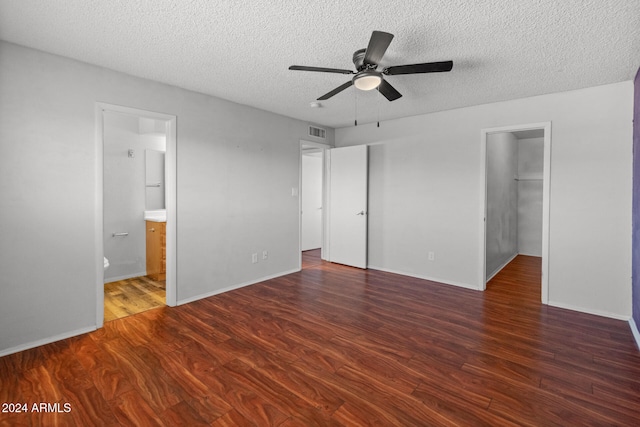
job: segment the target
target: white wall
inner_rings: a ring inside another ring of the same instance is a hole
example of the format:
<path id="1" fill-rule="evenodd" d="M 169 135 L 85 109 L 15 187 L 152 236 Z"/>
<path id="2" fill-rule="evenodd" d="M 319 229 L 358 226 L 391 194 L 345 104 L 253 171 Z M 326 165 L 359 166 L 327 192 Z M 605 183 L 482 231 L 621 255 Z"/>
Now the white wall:
<path id="1" fill-rule="evenodd" d="M 371 266 L 474 288 L 481 287 L 482 260 L 480 255 L 481 219 L 480 129 L 552 121 L 551 152 L 550 209 L 549 304 L 625 319 L 631 314 L 631 193 L 632 81 L 609 85 L 434 113 L 384 122 L 377 128 L 374 123 L 336 130 L 336 146 L 370 144 L 369 257 Z M 427 251 L 435 251 L 435 261 L 427 261 Z"/>
<path id="2" fill-rule="evenodd" d="M 105 272 L 105 283 L 130 277 L 146 275 L 146 232 L 144 219 L 145 201 L 145 149 L 166 150 L 166 136 L 153 134 L 139 134 L 139 119 L 135 116 L 112 112 L 104 112 L 104 231 L 104 256 L 108 258 L 110 266 Z M 126 237 L 113 236 L 113 233 L 129 233 Z M 129 149 L 134 150 L 134 157 L 128 157 Z"/>
<path id="3" fill-rule="evenodd" d="M 500 270 L 518 253 L 518 190 L 516 178 L 518 171 L 518 140 L 512 133 L 504 132 L 487 135 L 486 154 L 487 161 L 486 170 L 486 245 L 486 272 L 487 278 L 491 277 Z"/>
<path id="4" fill-rule="evenodd" d="M 544 138 L 527 138 L 518 140 L 518 175 L 521 179 L 518 184 L 518 254 L 542 257 L 542 229 L 543 207 L 543 166 Z"/>
<path id="5" fill-rule="evenodd" d="M 290 196 L 299 181 L 299 140 L 307 137 L 307 123 L 189 91 L 2 42 L 0 48 L 0 233 L 0 354 L 95 328 L 96 321 L 95 262 L 96 258 L 94 193 L 96 176 L 95 105 L 96 101 L 176 115 L 178 132 L 177 147 L 177 287 L 178 301 L 188 300 L 297 269 L 299 262 L 299 210 L 297 198 Z M 269 250 L 269 259 L 252 265 L 251 253 Z M 333 131 L 327 128 L 327 139 L 332 143 Z"/>

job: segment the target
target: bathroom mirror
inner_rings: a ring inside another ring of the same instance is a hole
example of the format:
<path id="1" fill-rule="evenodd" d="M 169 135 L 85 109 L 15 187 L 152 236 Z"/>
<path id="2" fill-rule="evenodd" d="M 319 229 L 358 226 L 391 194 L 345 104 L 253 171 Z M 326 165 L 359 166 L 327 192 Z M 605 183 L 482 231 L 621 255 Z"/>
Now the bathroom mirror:
<path id="1" fill-rule="evenodd" d="M 145 149 L 145 173 L 146 185 L 145 189 L 146 195 L 146 210 L 152 210 L 165 209 L 165 153 L 157 150 Z"/>

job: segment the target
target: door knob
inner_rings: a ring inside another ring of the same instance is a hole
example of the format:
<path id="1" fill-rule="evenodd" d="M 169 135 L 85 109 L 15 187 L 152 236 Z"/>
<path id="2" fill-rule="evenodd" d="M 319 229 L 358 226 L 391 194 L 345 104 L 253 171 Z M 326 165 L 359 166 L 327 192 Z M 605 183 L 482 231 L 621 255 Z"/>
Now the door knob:
<path id="1" fill-rule="evenodd" d="M 355 215 L 365 215 L 365 211 L 360 211 L 360 212 Z"/>

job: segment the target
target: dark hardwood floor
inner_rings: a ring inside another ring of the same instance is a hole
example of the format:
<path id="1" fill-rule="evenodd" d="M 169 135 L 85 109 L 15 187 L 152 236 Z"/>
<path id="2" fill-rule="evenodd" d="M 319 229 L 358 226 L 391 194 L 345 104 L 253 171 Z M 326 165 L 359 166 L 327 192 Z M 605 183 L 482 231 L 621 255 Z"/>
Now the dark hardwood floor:
<path id="1" fill-rule="evenodd" d="M 110 322 L 98 331 L 0 358 L 0 402 L 42 402 L 70 404 L 71 412 L 0 414 L 0 426 L 41 425 L 290 426 L 315 426 L 562 425 L 640 425 L 640 356 L 626 322 L 540 305 L 540 259 L 519 256 L 492 281 L 484 293 L 373 270 L 361 270 L 319 261 L 316 252 L 306 252 L 300 272 L 174 308 L 162 307 Z"/>

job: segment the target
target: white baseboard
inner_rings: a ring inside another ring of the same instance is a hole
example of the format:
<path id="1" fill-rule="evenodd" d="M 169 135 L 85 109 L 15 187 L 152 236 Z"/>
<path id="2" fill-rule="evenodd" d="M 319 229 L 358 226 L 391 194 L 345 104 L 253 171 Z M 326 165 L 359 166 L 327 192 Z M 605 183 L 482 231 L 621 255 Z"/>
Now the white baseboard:
<path id="1" fill-rule="evenodd" d="M 132 278 L 145 276 L 147 275 L 146 270 L 142 272 L 115 277 L 111 278 L 105 278 L 105 284 L 128 279 Z"/>
<path id="2" fill-rule="evenodd" d="M 487 277 L 485 283 L 487 283 L 494 277 L 504 268 L 520 254 L 517 252 L 514 254 L 509 258 L 500 266 L 490 275 Z"/>
<path id="3" fill-rule="evenodd" d="M 372 265 L 368 265 L 367 268 L 386 272 L 401 275 L 435 282 L 443 284 L 455 286 L 474 290 L 478 290 L 477 286 L 472 285 L 460 282 L 448 281 L 437 278 L 399 271 L 376 266 Z"/>
<path id="4" fill-rule="evenodd" d="M 95 325 L 89 327 L 83 328 L 49 337 L 40 340 L 34 341 L 10 348 L 4 350 L 0 350 L 0 357 L 19 352 L 58 341 L 75 336 L 84 334 L 90 332 L 94 331 L 97 329 Z"/>
<path id="5" fill-rule="evenodd" d="M 538 253 L 534 253 L 518 252 L 518 255 L 528 256 L 532 257 L 536 257 L 541 258 L 542 256 L 542 254 Z"/>
<path id="6" fill-rule="evenodd" d="M 180 300 L 177 301 L 177 305 L 181 305 L 185 304 L 209 297 L 217 295 L 223 293 L 262 282 L 279 277 L 294 273 L 300 271 L 300 268 L 291 270 L 264 277 L 254 280 L 230 286 L 220 289 L 215 290 L 211 292 Z"/>
<path id="7" fill-rule="evenodd" d="M 640 332 L 632 316 L 629 320 L 629 324 L 638 349 L 640 350 Z"/>
<path id="8" fill-rule="evenodd" d="M 576 311 L 588 314 L 591 314 L 603 317 L 606 317 L 619 320 L 628 321 L 630 320 L 630 316 L 622 315 L 605 311 L 599 310 L 589 309 L 568 304 L 559 302 L 549 301 L 548 304 L 550 306 Z"/>

